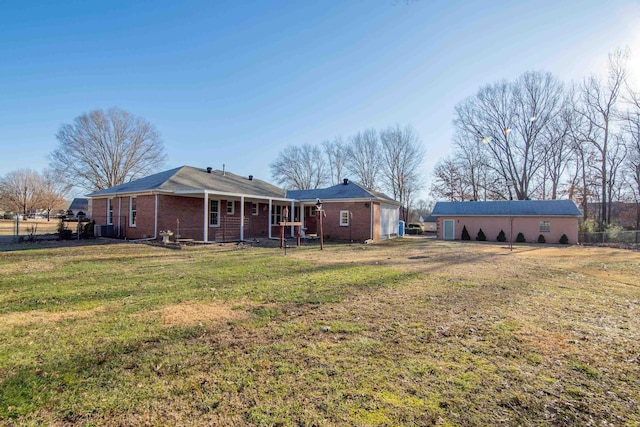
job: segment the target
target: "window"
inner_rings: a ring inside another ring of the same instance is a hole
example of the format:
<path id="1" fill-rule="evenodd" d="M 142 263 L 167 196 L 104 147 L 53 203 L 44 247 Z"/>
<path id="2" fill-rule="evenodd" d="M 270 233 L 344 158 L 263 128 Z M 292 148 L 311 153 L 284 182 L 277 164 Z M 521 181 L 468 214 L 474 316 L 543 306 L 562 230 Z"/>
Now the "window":
<path id="1" fill-rule="evenodd" d="M 130 226 L 135 228 L 136 224 L 137 209 L 136 202 L 136 197 L 130 197 Z"/>
<path id="2" fill-rule="evenodd" d="M 311 217 L 316 217 L 317 215 L 317 207 L 314 205 L 309 207 L 309 212 L 308 216 Z"/>
<path id="3" fill-rule="evenodd" d="M 350 212 L 347 210 L 341 210 L 340 213 L 340 226 L 349 226 Z"/>
<path id="4" fill-rule="evenodd" d="M 227 205 L 226 209 L 227 215 L 234 215 L 234 201 L 227 201 Z"/>
<path id="5" fill-rule="evenodd" d="M 107 223 L 108 225 L 112 225 L 113 223 L 113 199 L 107 199 Z"/>
<path id="6" fill-rule="evenodd" d="M 282 206 L 274 206 L 276 205 L 272 206 L 272 213 L 271 224 L 274 225 L 279 225 L 279 224 L 282 220 Z"/>
<path id="7" fill-rule="evenodd" d="M 219 205 L 220 205 L 218 200 L 210 200 L 210 209 L 209 213 L 210 217 L 209 226 L 214 227 L 218 227 L 219 225 Z"/>
<path id="8" fill-rule="evenodd" d="M 255 216 L 257 216 L 259 212 L 258 209 L 258 204 L 256 203 L 252 203 L 251 206 L 251 214 Z"/>
<path id="9" fill-rule="evenodd" d="M 540 221 L 540 227 L 539 225 L 540 232 L 550 232 L 550 221 Z"/>

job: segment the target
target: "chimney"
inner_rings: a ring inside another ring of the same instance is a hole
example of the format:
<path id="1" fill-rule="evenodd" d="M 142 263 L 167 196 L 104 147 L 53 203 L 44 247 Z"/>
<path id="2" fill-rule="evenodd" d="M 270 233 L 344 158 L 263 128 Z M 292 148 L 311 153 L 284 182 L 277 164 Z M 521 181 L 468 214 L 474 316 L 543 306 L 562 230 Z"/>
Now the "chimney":
<path id="1" fill-rule="evenodd" d="M 343 181 L 343 185 L 348 185 L 349 181 L 347 178 L 344 178 Z"/>
<path id="2" fill-rule="evenodd" d="M 253 179 L 253 175 L 249 175 L 248 178 L 251 182 Z"/>
<path id="3" fill-rule="evenodd" d="M 211 173 L 212 169 L 212 167 L 208 167 L 206 168 L 207 172 L 207 173 Z"/>
<path id="4" fill-rule="evenodd" d="M 222 167 L 223 167 L 222 170 L 222 175 L 224 176 L 226 175 L 225 168 L 225 164 L 223 164 Z"/>

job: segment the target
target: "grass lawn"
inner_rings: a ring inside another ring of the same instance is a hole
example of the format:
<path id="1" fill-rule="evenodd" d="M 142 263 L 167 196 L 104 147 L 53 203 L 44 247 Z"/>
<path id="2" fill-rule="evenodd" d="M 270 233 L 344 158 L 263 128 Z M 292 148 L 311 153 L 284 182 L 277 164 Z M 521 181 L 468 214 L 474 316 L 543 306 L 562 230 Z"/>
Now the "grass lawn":
<path id="1" fill-rule="evenodd" d="M 615 249 L 528 244 L 509 249 L 497 244 L 439 242 L 421 238 L 407 238 L 373 245 L 315 246 L 289 250 L 285 257 L 279 249 L 252 247 L 239 250 L 235 245 L 187 247 L 182 250 L 128 243 L 52 248 L 22 245 L 19 250 L 0 252 L 0 425 L 95 426 L 149 426 L 256 425 L 260 426 L 523 425 L 640 425 L 640 253 Z"/>

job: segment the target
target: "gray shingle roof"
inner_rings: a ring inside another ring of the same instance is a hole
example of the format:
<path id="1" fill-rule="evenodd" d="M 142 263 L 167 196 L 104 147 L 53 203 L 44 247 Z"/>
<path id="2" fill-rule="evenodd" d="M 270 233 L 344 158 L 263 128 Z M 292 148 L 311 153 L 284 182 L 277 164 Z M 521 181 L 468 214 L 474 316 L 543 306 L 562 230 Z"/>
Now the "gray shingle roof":
<path id="1" fill-rule="evenodd" d="M 298 190 L 289 190 L 286 192 L 287 198 L 298 200 L 312 200 L 321 199 L 322 201 L 327 200 L 354 199 L 361 199 L 382 200 L 389 203 L 399 204 L 396 201 L 381 193 L 366 189 L 355 183 L 349 181 L 347 184 L 339 184 L 326 188 L 320 189 Z"/>
<path id="2" fill-rule="evenodd" d="M 494 201 L 440 202 L 436 203 L 432 213 L 433 216 L 504 216 L 508 215 L 515 216 L 572 216 L 581 217 L 582 213 L 572 200 L 514 200 L 512 201 Z"/>
<path id="3" fill-rule="evenodd" d="M 113 195 L 117 193 L 139 193 L 153 191 L 178 192 L 199 191 L 205 190 L 214 192 L 240 194 L 269 198 L 285 198 L 285 191 L 273 185 L 258 179 L 253 179 L 218 170 L 212 170 L 209 174 L 208 170 L 187 166 L 177 168 L 154 174 L 143 178 L 89 194 L 88 197 L 96 197 Z"/>
<path id="4" fill-rule="evenodd" d="M 74 198 L 71 203 L 69 207 L 69 210 L 80 210 L 86 212 L 87 212 L 88 208 L 88 199 L 86 198 Z"/>

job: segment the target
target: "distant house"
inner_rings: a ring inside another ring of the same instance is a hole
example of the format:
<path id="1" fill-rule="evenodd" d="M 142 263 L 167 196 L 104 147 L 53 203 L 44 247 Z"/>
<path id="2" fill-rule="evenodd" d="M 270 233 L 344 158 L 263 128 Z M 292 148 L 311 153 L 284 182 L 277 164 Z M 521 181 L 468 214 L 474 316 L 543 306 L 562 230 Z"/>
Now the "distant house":
<path id="1" fill-rule="evenodd" d="M 159 239 L 161 230 L 172 230 L 174 238 L 191 239 L 199 241 L 233 241 L 278 235 L 283 209 L 293 202 L 286 198 L 284 190 L 252 176 L 240 176 L 224 171 L 183 166 L 89 194 L 91 218 L 95 221 L 101 235 L 105 234 L 132 239 Z"/>
<path id="2" fill-rule="evenodd" d="M 437 230 L 437 219 L 434 215 L 430 215 L 425 218 L 421 218 L 423 224 L 424 230 L 425 231 L 432 232 L 436 232 Z"/>
<path id="3" fill-rule="evenodd" d="M 495 201 L 437 202 L 431 214 L 437 218 L 437 238 L 447 240 L 460 240 L 464 226 L 473 241 L 481 228 L 488 241 L 496 241 L 500 231 L 504 231 L 507 241 L 512 237 L 512 241 L 516 240 L 517 234 L 522 232 L 527 242 L 536 242 L 539 235 L 543 235 L 547 243 L 558 243 L 563 234 L 567 235 L 569 243 L 574 244 L 578 242 L 578 220 L 583 215 L 572 200 L 515 200 L 511 201 Z"/>
<path id="4" fill-rule="evenodd" d="M 83 212 L 86 216 L 88 213 L 88 198 L 74 198 L 71 203 L 67 211 L 67 212 L 72 211 L 74 216 L 77 216 L 79 212 Z"/>
<path id="5" fill-rule="evenodd" d="M 323 220 L 323 233 L 326 238 L 338 240 L 347 240 L 360 241 L 371 240 L 375 241 L 384 240 L 398 235 L 398 228 L 400 203 L 381 193 L 367 189 L 344 178 L 342 183 L 327 188 L 306 190 L 289 190 L 286 194 L 287 198 L 295 200 L 296 205 L 294 217 L 303 223 L 306 234 L 317 234 L 318 230 L 316 206 L 317 201 L 321 200 L 324 213 Z"/>

